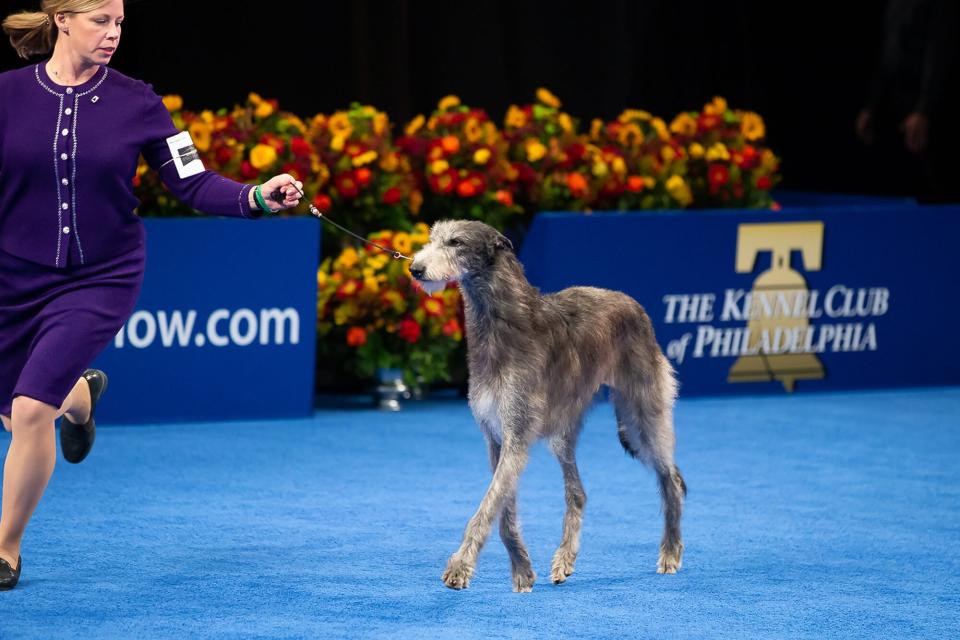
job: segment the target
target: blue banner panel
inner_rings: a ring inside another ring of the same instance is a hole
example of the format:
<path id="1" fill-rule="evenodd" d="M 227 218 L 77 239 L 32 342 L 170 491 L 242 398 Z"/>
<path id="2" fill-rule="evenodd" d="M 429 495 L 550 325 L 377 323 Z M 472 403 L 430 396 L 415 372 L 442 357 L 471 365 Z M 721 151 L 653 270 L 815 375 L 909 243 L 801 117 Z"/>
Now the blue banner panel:
<path id="1" fill-rule="evenodd" d="M 536 217 L 520 252 L 529 280 L 547 294 L 576 284 L 621 290 L 638 300 L 652 317 L 658 341 L 677 370 L 683 394 L 771 393 L 960 383 L 960 340 L 956 325 L 960 310 L 956 280 L 960 271 L 960 206 L 921 206 L 899 203 L 884 205 L 799 207 L 779 212 L 742 210 L 579 214 L 547 212 Z"/>
<path id="2" fill-rule="evenodd" d="M 255 221 L 219 218 L 147 219 L 147 267 L 141 297 L 130 319 L 94 365 L 108 372 L 111 388 L 98 410 L 97 421 L 122 423 L 247 419 L 311 415 L 312 409 L 316 335 L 316 279 L 320 236 L 319 221 L 312 218 L 263 219 Z"/>

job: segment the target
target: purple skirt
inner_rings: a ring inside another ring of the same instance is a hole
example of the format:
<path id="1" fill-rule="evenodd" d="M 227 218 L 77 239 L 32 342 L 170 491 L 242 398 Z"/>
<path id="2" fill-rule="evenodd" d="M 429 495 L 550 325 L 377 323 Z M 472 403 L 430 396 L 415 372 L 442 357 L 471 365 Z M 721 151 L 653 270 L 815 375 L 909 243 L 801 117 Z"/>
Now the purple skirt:
<path id="1" fill-rule="evenodd" d="M 138 298 L 143 278 L 145 253 L 142 247 L 128 253 L 96 264 L 59 269 L 27 261 L 0 250 L 0 414 L 10 417 L 13 397 L 23 395 L 59 408 L 83 372 L 112 340 L 130 315 Z"/>

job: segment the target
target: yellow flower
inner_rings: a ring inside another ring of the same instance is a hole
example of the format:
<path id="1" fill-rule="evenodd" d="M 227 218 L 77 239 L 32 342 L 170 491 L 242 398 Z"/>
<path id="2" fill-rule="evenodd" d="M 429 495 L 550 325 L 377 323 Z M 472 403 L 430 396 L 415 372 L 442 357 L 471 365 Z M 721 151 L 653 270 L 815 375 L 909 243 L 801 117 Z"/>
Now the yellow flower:
<path id="1" fill-rule="evenodd" d="M 438 121 L 436 117 L 432 116 L 431 116 L 426 125 L 428 130 L 433 131 L 436 129 Z"/>
<path id="2" fill-rule="evenodd" d="M 602 131 L 604 124 L 603 120 L 599 119 L 593 119 L 591 124 L 590 138 L 596 140 Z"/>
<path id="3" fill-rule="evenodd" d="M 330 148 L 335 151 L 339 152 L 343 150 L 347 136 L 335 135 L 331 140 L 330 144 Z"/>
<path id="4" fill-rule="evenodd" d="M 397 169 L 399 165 L 399 161 L 396 153 L 392 152 L 382 158 L 380 165 L 383 170 L 387 172 L 393 172 Z"/>
<path id="5" fill-rule="evenodd" d="M 651 126 L 655 129 L 661 141 L 665 141 L 669 140 L 670 136 L 665 122 L 661 118 L 655 117 L 650 122 Z"/>
<path id="6" fill-rule="evenodd" d="M 262 170 L 271 166 L 277 159 L 277 151 L 271 146 L 262 144 L 258 144 L 250 151 L 250 161 L 253 166 L 259 170 Z"/>
<path id="7" fill-rule="evenodd" d="M 310 123 L 310 128 L 318 130 L 326 127 L 327 123 L 327 117 L 323 114 L 318 114 L 314 116 Z"/>
<path id="8" fill-rule="evenodd" d="M 248 101 L 254 105 L 259 105 L 263 101 L 260 95 L 254 92 L 250 92 L 248 96 Z"/>
<path id="9" fill-rule="evenodd" d="M 365 277 L 363 287 L 364 291 L 375 293 L 379 291 L 379 283 L 376 277 L 371 276 L 369 277 Z"/>
<path id="10" fill-rule="evenodd" d="M 761 166 L 769 172 L 773 172 L 777 167 L 777 160 L 773 152 L 766 148 L 761 154 Z"/>
<path id="11" fill-rule="evenodd" d="M 416 134 L 423 126 L 425 122 L 425 117 L 421 114 L 415 117 L 411 122 L 406 125 L 405 130 L 405 134 L 408 136 L 412 136 Z"/>
<path id="12" fill-rule="evenodd" d="M 473 158 L 475 164 L 480 165 L 485 165 L 489 160 L 491 156 L 490 150 L 486 148 L 480 148 L 474 153 Z"/>
<path id="13" fill-rule="evenodd" d="M 692 194 L 689 186 L 680 175 L 673 175 L 666 181 L 666 187 L 669 194 L 682 206 L 688 206 L 692 201 Z"/>
<path id="14" fill-rule="evenodd" d="M 531 138 L 525 142 L 527 158 L 530 162 L 537 162 L 545 156 L 547 152 L 547 148 L 538 140 Z"/>
<path id="15" fill-rule="evenodd" d="M 189 132 L 197 149 L 202 152 L 209 151 L 211 140 L 212 127 L 208 124 L 201 121 L 194 121 L 189 128 Z"/>
<path id="16" fill-rule="evenodd" d="M 547 89 L 541 87 L 536 90 L 536 96 L 538 101 L 548 106 L 556 109 L 560 108 L 561 104 L 560 100 Z"/>
<path id="17" fill-rule="evenodd" d="M 373 162 L 377 159 L 378 155 L 376 151 L 372 150 L 369 150 L 353 158 L 352 163 L 354 167 L 360 167 Z"/>
<path id="18" fill-rule="evenodd" d="M 438 109 L 441 111 L 445 111 L 452 108 L 460 106 L 461 102 L 457 96 L 453 95 L 448 95 L 441 99 L 438 104 Z"/>
<path id="19" fill-rule="evenodd" d="M 758 114 L 751 112 L 740 112 L 741 122 L 741 132 L 748 141 L 755 141 L 765 137 L 765 126 L 763 120 Z"/>
<path id="20" fill-rule="evenodd" d="M 287 126 L 292 127 L 297 129 L 301 135 L 305 134 L 307 130 L 307 127 L 303 121 L 298 117 L 294 115 L 287 115 L 283 121 Z"/>
<path id="21" fill-rule="evenodd" d="M 705 151 L 702 145 L 694 141 L 689 147 L 689 154 L 691 158 L 698 159 L 704 156 Z"/>
<path id="22" fill-rule="evenodd" d="M 621 145 L 630 147 L 638 145 L 643 143 L 645 138 L 641 129 L 635 124 L 631 123 L 624 126 L 620 127 L 617 136 Z"/>
<path id="23" fill-rule="evenodd" d="M 468 118 L 464 126 L 464 132 L 465 136 L 469 142 L 474 143 L 482 139 L 483 135 L 483 130 L 478 119 L 470 117 L 472 118 Z"/>
<path id="24" fill-rule="evenodd" d="M 411 191 L 410 200 L 410 206 L 411 212 L 416 216 L 419 212 L 423 203 L 423 197 L 422 193 L 418 190 Z"/>
<path id="25" fill-rule="evenodd" d="M 627 171 L 627 167 L 625 162 L 622 157 L 617 156 L 613 160 L 611 164 L 613 170 L 616 175 L 621 176 L 625 175 Z"/>
<path id="26" fill-rule="evenodd" d="M 335 261 L 333 266 L 334 270 L 340 270 L 352 268 L 354 266 L 358 263 L 359 259 L 358 253 L 354 247 L 347 247 L 342 251 L 340 255 Z"/>
<path id="27" fill-rule="evenodd" d="M 707 103 L 704 107 L 704 113 L 708 115 L 713 115 L 722 116 L 727 111 L 728 107 L 726 100 L 720 96 L 715 96 L 711 103 Z"/>
<path id="28" fill-rule="evenodd" d="M 434 161 L 430 165 L 430 169 L 433 174 L 437 175 L 446 172 L 449 168 L 449 163 L 445 160 L 439 159 Z"/>
<path id="29" fill-rule="evenodd" d="M 408 254 L 412 248 L 412 241 L 409 234 L 404 232 L 397 232 L 393 238 L 393 245 L 396 250 L 404 254 Z"/>
<path id="30" fill-rule="evenodd" d="M 676 152 L 672 147 L 668 146 L 664 146 L 661 150 L 661 156 L 664 162 L 669 163 L 673 161 L 676 156 Z"/>
<path id="31" fill-rule="evenodd" d="M 263 100 L 256 108 L 255 111 L 255 115 L 260 118 L 266 118 L 273 114 L 274 108 L 272 104 Z"/>
<path id="32" fill-rule="evenodd" d="M 671 123 L 669 128 L 671 132 L 679 135 L 688 136 L 695 135 L 697 126 L 696 121 L 689 113 L 683 112 L 676 117 Z"/>
<path id="33" fill-rule="evenodd" d="M 373 117 L 373 128 L 375 135 L 380 136 L 386 131 L 389 125 L 389 121 L 387 116 L 385 113 L 379 112 Z"/>
<path id="34" fill-rule="evenodd" d="M 572 118 L 566 113 L 561 113 L 558 118 L 558 122 L 562 130 L 567 133 L 571 133 L 574 128 Z"/>
<path id="35" fill-rule="evenodd" d="M 596 176 L 601 178 L 607 175 L 609 171 L 609 168 L 606 162 L 601 159 L 597 158 L 594 162 L 592 168 L 592 173 Z"/>
<path id="36" fill-rule="evenodd" d="M 183 102 L 182 98 L 178 95 L 168 95 L 163 97 L 162 101 L 169 112 L 172 112 L 181 110 L 183 106 Z"/>
<path id="37" fill-rule="evenodd" d="M 323 269 L 318 269 L 317 276 L 317 285 L 320 290 L 324 289 L 329 278 L 326 273 Z"/>
<path id="38" fill-rule="evenodd" d="M 526 113 L 515 105 L 510 105 L 506 117 L 506 126 L 514 128 L 521 128 L 527 124 L 527 117 Z"/>
<path id="39" fill-rule="evenodd" d="M 650 113 L 646 111 L 633 109 L 625 109 L 618 118 L 619 122 L 626 123 L 633 121 L 649 121 L 652 117 Z"/>
<path id="40" fill-rule="evenodd" d="M 349 324 L 352 317 L 357 313 L 357 307 L 354 301 L 348 300 L 337 306 L 334 310 L 334 323 L 337 325 Z"/>
<path id="41" fill-rule="evenodd" d="M 496 126 L 491 122 L 485 122 L 484 125 L 485 142 L 489 145 L 493 145 L 498 139 L 498 134 Z"/>
<path id="42" fill-rule="evenodd" d="M 353 128 L 351 124 L 347 113 L 343 112 L 338 112 L 329 118 L 328 125 L 332 135 L 346 138 L 352 134 Z"/>
<path id="43" fill-rule="evenodd" d="M 721 160 L 725 161 L 730 159 L 728 148 L 723 143 L 717 142 L 706 151 L 706 159 L 709 161 L 714 161 Z"/>
<path id="44" fill-rule="evenodd" d="M 643 176 L 644 186 L 648 189 L 653 189 L 656 184 L 656 180 L 651 176 Z"/>

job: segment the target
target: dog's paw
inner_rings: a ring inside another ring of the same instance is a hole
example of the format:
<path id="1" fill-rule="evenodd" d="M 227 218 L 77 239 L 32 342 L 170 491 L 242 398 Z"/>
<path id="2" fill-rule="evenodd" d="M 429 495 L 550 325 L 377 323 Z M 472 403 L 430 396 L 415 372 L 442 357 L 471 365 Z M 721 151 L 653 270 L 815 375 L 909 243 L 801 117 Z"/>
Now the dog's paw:
<path id="1" fill-rule="evenodd" d="M 532 589 L 537 577 L 532 568 L 525 568 L 527 569 L 513 570 L 512 575 L 513 587 L 513 591 L 519 593 L 527 593 L 532 592 Z"/>
<path id="2" fill-rule="evenodd" d="M 461 560 L 454 555 L 449 560 L 445 571 L 442 576 L 442 580 L 447 587 L 457 590 L 464 589 L 468 587 L 474 568 Z"/>
<path id="3" fill-rule="evenodd" d="M 661 545 L 657 568 L 657 573 L 662 574 L 675 574 L 681 567 L 683 550 L 684 548 L 682 543 L 677 543 L 677 545 L 671 548 Z"/>
<path id="4" fill-rule="evenodd" d="M 576 553 L 569 550 L 563 547 L 557 549 L 553 558 L 551 572 L 551 578 L 554 584 L 559 584 L 564 582 L 569 576 L 573 574 L 576 560 Z"/>

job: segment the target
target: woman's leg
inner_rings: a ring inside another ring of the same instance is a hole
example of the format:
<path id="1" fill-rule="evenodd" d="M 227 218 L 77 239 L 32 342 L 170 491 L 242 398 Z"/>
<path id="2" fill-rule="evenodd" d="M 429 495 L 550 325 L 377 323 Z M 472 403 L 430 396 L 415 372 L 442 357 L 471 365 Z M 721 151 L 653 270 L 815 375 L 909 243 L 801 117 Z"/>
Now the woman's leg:
<path id="1" fill-rule="evenodd" d="M 19 396 L 14 399 L 10 422 L 12 436 L 4 467 L 2 506 L 0 513 L 0 556 L 12 566 L 16 566 L 22 538 L 27 524 L 41 498 L 54 469 L 56 457 L 56 446 L 54 421 L 66 412 L 85 423 L 90 411 L 90 395 L 86 381 L 81 378 L 59 409 L 25 396 Z"/>

